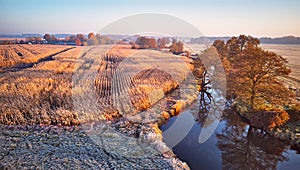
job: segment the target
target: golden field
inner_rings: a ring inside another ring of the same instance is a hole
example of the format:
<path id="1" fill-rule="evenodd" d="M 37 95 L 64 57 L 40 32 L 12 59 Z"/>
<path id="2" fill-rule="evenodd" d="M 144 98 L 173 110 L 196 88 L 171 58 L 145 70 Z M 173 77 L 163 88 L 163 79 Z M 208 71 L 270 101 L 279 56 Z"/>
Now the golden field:
<path id="1" fill-rule="evenodd" d="M 16 66 L 21 65 L 38 62 L 39 60 L 48 56 L 70 48 L 70 46 L 62 46 L 42 45 L 33 45 L 24 44 L 20 45 L 1 45 L 0 48 L 0 71 L 8 67 Z"/>
<path id="2" fill-rule="evenodd" d="M 40 124 L 73 125 L 86 121 L 110 119 L 146 109 L 161 99 L 156 97 L 159 93 L 163 96 L 178 86 L 177 82 L 183 82 L 187 73 L 186 69 L 191 67 L 187 58 L 183 63 L 179 56 L 180 62 L 174 62 L 174 55 L 152 50 L 133 50 L 128 46 L 95 46 L 71 48 L 67 46 L 43 45 L 12 45 L 8 46 L 1 46 L 1 56 L 2 68 L 9 67 L 17 67 L 23 64 L 36 63 L 31 67 L 14 70 L 4 70 L 0 75 L 0 123 L 13 125 L 16 124 Z M 96 100 L 90 101 L 86 100 L 92 95 L 92 89 L 96 89 Z M 39 62 L 40 59 L 48 56 L 52 55 L 53 59 Z M 96 109 L 89 111 L 93 104 Z M 152 69 L 152 67 L 157 67 L 162 69 Z M 172 75 L 165 74 L 172 71 Z"/>
<path id="3" fill-rule="evenodd" d="M 72 108 L 71 93 L 71 80 L 76 58 L 80 52 L 80 48 L 75 48 L 63 53 L 56 55 L 56 59 L 51 61 L 42 62 L 33 67 L 14 72 L 9 71 L 0 74 L 0 110 L 1 108 L 0 122 L 4 124 L 63 124 L 68 125 L 77 117 L 68 111 Z M 34 51 L 35 49 L 37 56 L 29 52 L 27 57 L 25 54 L 23 63 L 35 62 L 41 57 L 45 56 L 44 51 L 47 51 L 47 54 L 52 54 L 68 47 L 47 45 L 39 46 L 31 46 L 25 46 Z M 7 48 L 13 48 L 15 50 L 22 47 L 7 46 L 3 46 Z M 5 51 L 12 51 L 11 49 Z"/>
<path id="4" fill-rule="evenodd" d="M 5 45 L 0 47 L 1 53 L 0 57 L 2 73 L 0 73 L 0 124 L 41 124 L 74 125 L 83 122 L 97 120 L 109 120 L 121 117 L 133 117 L 140 120 L 145 119 L 156 119 L 167 118 L 181 110 L 176 107 L 185 107 L 198 96 L 193 91 L 193 87 L 182 84 L 188 77 L 189 72 L 193 69 L 190 59 L 183 56 L 179 56 L 154 50 L 142 50 L 130 49 L 130 46 L 122 45 L 113 46 L 105 45 L 98 46 L 78 47 L 47 45 Z M 292 69 L 290 77 L 285 80 L 295 87 L 299 88 L 300 71 L 299 58 L 300 51 L 299 46 L 275 45 L 263 45 L 262 47 L 275 52 L 289 60 L 289 65 Z M 176 88 L 180 89 L 181 97 L 168 97 L 161 101 L 168 93 Z M 35 65 L 25 68 L 5 70 L 5 68 L 18 68 L 18 65 L 35 63 Z M 51 60 L 39 61 L 48 56 L 53 56 Z"/>

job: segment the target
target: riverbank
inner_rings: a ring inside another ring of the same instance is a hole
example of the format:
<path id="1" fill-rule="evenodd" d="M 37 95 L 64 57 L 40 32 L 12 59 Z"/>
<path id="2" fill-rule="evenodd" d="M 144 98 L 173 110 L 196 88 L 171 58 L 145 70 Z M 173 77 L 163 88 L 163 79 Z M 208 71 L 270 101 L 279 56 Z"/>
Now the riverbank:
<path id="1" fill-rule="evenodd" d="M 166 55 L 157 51 L 145 50 L 134 58 L 143 62 L 145 58 L 152 61 L 148 62 L 154 64 L 153 60 L 158 56 L 166 58 L 155 62 L 161 65 L 173 60 L 172 66 L 174 73 L 170 79 L 179 83 L 179 87 L 174 90 L 174 95 L 165 89 L 161 100 L 154 100 L 153 95 L 169 83 L 163 79 L 157 79 L 157 83 L 151 84 L 156 90 L 150 91 L 148 98 L 152 105 L 147 111 L 141 111 L 134 114 L 117 113 L 111 109 L 106 110 L 107 106 L 112 106 L 112 101 L 119 104 L 130 103 L 133 98 L 125 92 L 139 84 L 131 81 L 125 71 L 116 70 L 115 64 L 123 60 L 120 64 L 127 64 L 120 55 L 126 57 L 125 53 L 130 56 L 133 50 L 124 47 L 116 48 L 110 51 L 111 55 L 104 55 L 110 47 L 106 46 L 95 46 L 82 49 L 75 48 L 53 56 L 55 60 L 40 62 L 34 67 L 25 69 L 15 72 L 8 72 L 0 75 L 4 83 L 0 87 L 3 99 L 0 103 L 2 113 L 0 117 L 0 142 L 1 150 L 0 161 L 3 166 L 14 169 L 26 168 L 31 169 L 114 169 L 190 169 L 187 165 L 178 159 L 162 140 L 162 133 L 158 127 L 161 122 L 167 119 L 164 115 L 176 115 L 198 97 L 193 92 L 197 89 L 188 82 L 185 64 L 178 58 L 177 63 L 173 61 L 174 56 L 170 54 Z M 145 73 L 146 77 L 150 75 L 155 78 L 161 77 L 152 73 L 162 73 L 162 69 L 151 72 L 142 72 L 148 64 L 141 65 L 136 63 L 140 67 L 135 67 L 130 63 L 135 69 L 140 68 L 136 74 Z M 100 99 L 91 101 L 87 100 L 92 96 L 96 85 Z M 150 80 L 141 75 L 140 82 L 145 83 Z M 92 104 L 98 105 L 92 111 L 88 110 Z M 96 78 L 99 82 L 94 81 L 94 73 L 99 73 Z M 111 81 L 99 78 L 109 76 Z M 99 65 L 104 67 L 99 70 Z M 140 97 L 145 97 L 142 92 Z M 166 74 L 170 70 L 164 70 Z M 106 76 L 100 76 L 107 72 Z M 112 119 L 105 116 L 110 115 Z M 143 58 L 138 56 L 146 56 Z"/>
<path id="2" fill-rule="evenodd" d="M 288 121 L 287 123 L 279 127 L 277 127 L 270 129 L 264 129 L 265 132 L 269 135 L 280 140 L 290 143 L 291 147 L 292 147 L 299 152 L 300 150 L 300 122 L 290 122 Z M 249 119 L 245 114 L 237 113 L 245 122 L 257 129 L 261 129 L 250 124 L 250 120 Z"/>
<path id="3" fill-rule="evenodd" d="M 299 152 L 300 152 L 300 123 L 296 124 L 297 123 L 287 123 L 287 124 L 281 127 L 273 128 L 275 129 L 269 130 L 267 132 L 268 134 L 282 140 L 287 141 L 290 143 L 293 148 Z"/>

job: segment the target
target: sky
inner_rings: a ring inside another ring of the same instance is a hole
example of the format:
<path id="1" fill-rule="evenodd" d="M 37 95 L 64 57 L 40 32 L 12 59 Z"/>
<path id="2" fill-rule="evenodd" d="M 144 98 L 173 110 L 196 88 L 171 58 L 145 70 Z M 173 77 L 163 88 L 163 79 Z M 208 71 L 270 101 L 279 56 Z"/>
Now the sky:
<path id="1" fill-rule="evenodd" d="M 181 19 L 193 25 L 205 36 L 235 36 L 240 34 L 244 34 L 259 37 L 276 37 L 292 35 L 295 36 L 300 36 L 300 0 L 179 0 L 101 0 L 0 0 L 0 34 L 47 33 L 82 33 L 97 32 L 109 24 L 122 18 L 136 14 L 149 13 L 156 13 L 167 14 Z"/>

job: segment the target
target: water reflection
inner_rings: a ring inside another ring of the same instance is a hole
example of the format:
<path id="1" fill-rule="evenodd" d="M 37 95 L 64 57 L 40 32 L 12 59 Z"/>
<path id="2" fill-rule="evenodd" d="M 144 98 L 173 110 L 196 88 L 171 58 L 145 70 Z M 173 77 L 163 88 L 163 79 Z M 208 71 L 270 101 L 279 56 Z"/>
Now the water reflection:
<path id="1" fill-rule="evenodd" d="M 249 128 L 249 125 L 239 117 L 236 113 L 229 109 L 225 110 L 223 114 L 222 119 L 215 132 L 207 141 L 202 144 L 198 142 L 198 138 L 203 128 L 205 120 L 209 113 L 209 108 L 202 108 L 199 102 L 189 110 L 181 114 L 191 114 L 194 116 L 195 120 L 193 127 L 190 132 L 177 146 L 173 147 L 173 151 L 179 158 L 188 163 L 191 169 L 275 169 L 280 168 L 285 169 L 289 167 L 288 169 L 295 169 L 299 168 L 299 164 L 297 160 L 300 157 L 295 152 L 290 150 L 289 144 L 273 138 L 254 129 Z M 176 119 L 176 117 L 172 117 L 166 124 L 161 127 L 163 131 L 169 128 Z"/>
<path id="2" fill-rule="evenodd" d="M 241 118 L 236 114 L 228 112 L 229 113 L 224 113 L 223 118 L 226 122 L 225 128 L 221 132 L 216 135 L 218 141 L 217 145 L 221 152 L 222 158 L 222 168 L 225 169 L 276 169 L 278 162 L 288 161 L 288 157 L 282 154 L 288 149 L 288 145 L 269 136 L 263 134 L 254 129 L 249 127 L 246 123 L 242 122 Z"/>
<path id="3" fill-rule="evenodd" d="M 296 152 L 290 150 L 290 145 L 260 132 L 260 131 L 250 127 L 247 123 L 247 121 L 242 119 L 240 116 L 229 107 L 224 110 L 224 98 L 222 97 L 222 93 L 218 93 L 212 86 L 205 73 L 202 78 L 202 83 L 200 88 L 198 102 L 189 109 L 181 114 L 193 115 L 194 119 L 193 126 L 188 135 L 178 144 L 172 148 L 175 154 L 182 160 L 188 163 L 191 169 L 275 169 L 279 168 L 286 169 L 299 169 L 299 164 L 297 160 L 300 156 L 296 154 Z M 208 136 L 209 138 L 202 143 L 198 140 L 202 133 L 210 129 L 214 129 L 213 136 Z M 175 128 L 173 123 L 178 117 L 172 117 L 166 124 L 162 125 L 161 128 L 164 132 L 170 127 Z M 218 115 L 222 115 L 220 123 L 216 125 L 215 121 L 218 117 Z M 164 136 L 164 141 L 168 143 L 168 136 Z M 220 102 L 221 104 L 216 104 L 213 102 Z"/>

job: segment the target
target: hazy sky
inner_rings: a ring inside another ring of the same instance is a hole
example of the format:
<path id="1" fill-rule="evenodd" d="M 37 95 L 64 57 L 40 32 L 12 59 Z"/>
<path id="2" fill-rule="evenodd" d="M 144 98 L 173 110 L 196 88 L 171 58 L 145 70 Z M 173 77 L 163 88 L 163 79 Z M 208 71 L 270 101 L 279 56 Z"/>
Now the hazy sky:
<path id="1" fill-rule="evenodd" d="M 160 13 L 167 14 L 178 17 L 190 23 L 200 30 L 204 35 L 211 36 L 221 36 L 230 35 L 249 34 L 260 37 L 263 36 L 269 36 L 273 37 L 289 35 L 300 36 L 300 0 L 200 0 L 106 0 L 108 1 L 100 0 L 0 0 L 0 34 L 42 33 L 80 33 L 97 32 L 110 23 L 124 17 L 141 13 Z"/>

